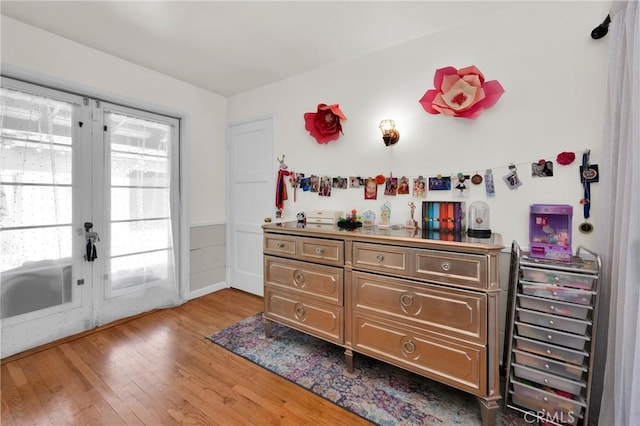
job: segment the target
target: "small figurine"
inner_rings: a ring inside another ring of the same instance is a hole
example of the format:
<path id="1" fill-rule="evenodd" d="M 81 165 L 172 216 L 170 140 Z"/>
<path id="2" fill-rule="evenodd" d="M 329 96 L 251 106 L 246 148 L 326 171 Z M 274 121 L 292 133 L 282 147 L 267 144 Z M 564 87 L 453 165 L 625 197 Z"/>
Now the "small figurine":
<path id="1" fill-rule="evenodd" d="M 414 218 L 414 214 L 416 206 L 413 202 L 409 202 L 408 204 L 410 208 L 410 213 L 411 217 L 407 222 L 405 226 L 405 228 L 410 229 L 417 229 L 418 227 L 417 221 Z"/>

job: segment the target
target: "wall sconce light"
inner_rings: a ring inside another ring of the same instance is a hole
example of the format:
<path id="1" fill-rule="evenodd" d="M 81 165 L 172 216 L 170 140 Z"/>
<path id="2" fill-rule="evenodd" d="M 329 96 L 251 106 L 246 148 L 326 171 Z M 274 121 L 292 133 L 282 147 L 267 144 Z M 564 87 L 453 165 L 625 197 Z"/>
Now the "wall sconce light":
<path id="1" fill-rule="evenodd" d="M 379 126 L 383 136 L 382 137 L 384 142 L 386 146 L 392 145 L 398 142 L 400 136 L 398 131 L 395 127 L 395 121 L 387 118 L 386 120 L 382 120 Z"/>

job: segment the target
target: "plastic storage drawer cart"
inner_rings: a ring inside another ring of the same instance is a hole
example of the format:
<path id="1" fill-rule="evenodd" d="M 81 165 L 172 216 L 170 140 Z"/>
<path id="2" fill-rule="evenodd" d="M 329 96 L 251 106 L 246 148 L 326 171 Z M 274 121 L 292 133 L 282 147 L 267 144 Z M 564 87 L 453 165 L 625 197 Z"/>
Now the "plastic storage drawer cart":
<path id="1" fill-rule="evenodd" d="M 506 368 L 505 409 L 511 408 L 523 412 L 528 420 L 557 425 L 588 425 L 589 405 L 597 320 L 597 309 L 600 263 L 600 256 L 580 246 L 569 261 L 536 258 L 521 249 L 515 240 L 512 245 L 507 327 L 504 364 Z"/>

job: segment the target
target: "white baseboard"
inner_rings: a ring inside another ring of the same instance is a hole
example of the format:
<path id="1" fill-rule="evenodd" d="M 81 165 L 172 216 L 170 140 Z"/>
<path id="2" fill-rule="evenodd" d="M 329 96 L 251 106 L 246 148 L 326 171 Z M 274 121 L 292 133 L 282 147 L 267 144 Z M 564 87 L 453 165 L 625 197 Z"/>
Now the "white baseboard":
<path id="1" fill-rule="evenodd" d="M 187 297 L 187 300 L 190 300 L 224 289 L 231 287 L 225 282 L 221 282 L 190 292 Z"/>

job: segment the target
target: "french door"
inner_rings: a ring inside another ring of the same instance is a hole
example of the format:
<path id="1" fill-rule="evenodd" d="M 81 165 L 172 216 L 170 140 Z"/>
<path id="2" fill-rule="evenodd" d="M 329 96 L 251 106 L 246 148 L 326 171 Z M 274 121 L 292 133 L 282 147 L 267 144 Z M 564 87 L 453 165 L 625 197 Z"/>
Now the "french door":
<path id="1" fill-rule="evenodd" d="M 3 78 L 1 92 L 1 127 L 0 158 L 1 164 L 0 215 L 1 258 L 0 263 L 2 342 L 2 357 L 115 320 L 159 307 L 175 305 L 179 301 L 177 258 L 178 253 L 179 123 L 177 119 L 121 106 Z"/>

